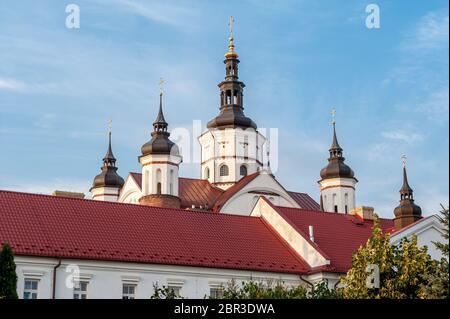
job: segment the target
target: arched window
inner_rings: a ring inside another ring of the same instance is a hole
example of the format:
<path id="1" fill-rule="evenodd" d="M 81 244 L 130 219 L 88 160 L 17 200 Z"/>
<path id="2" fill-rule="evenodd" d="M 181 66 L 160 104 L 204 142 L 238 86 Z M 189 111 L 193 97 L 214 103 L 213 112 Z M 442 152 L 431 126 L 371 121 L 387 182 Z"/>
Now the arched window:
<path id="1" fill-rule="evenodd" d="M 173 191 L 174 177 L 174 171 L 172 170 L 170 170 L 170 175 L 169 194 L 172 195 L 173 195 Z"/>
<path id="2" fill-rule="evenodd" d="M 162 185 L 161 180 L 162 176 L 161 178 L 162 173 L 160 169 L 157 169 L 156 172 L 156 192 L 157 194 L 161 194 L 162 192 Z"/>
<path id="3" fill-rule="evenodd" d="M 204 177 L 205 179 L 209 179 L 210 177 L 210 171 L 208 167 L 206 167 L 204 173 Z"/>
<path id="4" fill-rule="evenodd" d="M 245 165 L 241 165 L 240 168 L 240 175 L 242 176 L 246 176 L 247 174 L 247 167 Z"/>
<path id="5" fill-rule="evenodd" d="M 229 169 L 227 165 L 223 164 L 224 165 L 221 165 L 219 170 L 220 174 L 220 176 L 228 176 L 229 174 Z"/>

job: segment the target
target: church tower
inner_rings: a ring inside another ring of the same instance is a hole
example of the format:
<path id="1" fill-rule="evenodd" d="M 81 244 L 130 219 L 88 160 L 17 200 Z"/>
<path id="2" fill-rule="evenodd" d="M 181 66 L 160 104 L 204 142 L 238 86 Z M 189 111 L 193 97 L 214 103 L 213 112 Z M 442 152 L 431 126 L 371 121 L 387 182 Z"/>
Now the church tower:
<path id="1" fill-rule="evenodd" d="M 117 174 L 116 159 L 113 154 L 112 150 L 111 141 L 111 129 L 110 127 L 109 136 L 109 144 L 107 152 L 103 159 L 103 165 L 101 168 L 101 173 L 94 178 L 93 185 L 90 191 L 92 194 L 92 199 L 95 200 L 110 201 L 115 202 L 118 200 L 120 191 L 124 183 L 123 178 Z"/>
<path id="2" fill-rule="evenodd" d="M 178 176 L 179 166 L 182 161 L 182 157 L 176 144 L 169 139 L 170 134 L 167 130 L 168 126 L 163 114 L 163 104 L 162 79 L 161 83 L 159 112 L 156 119 L 153 124 L 154 129 L 151 135 L 151 140 L 143 145 L 141 149 L 142 154 L 139 158 L 139 161 L 142 166 L 142 196 L 139 200 L 140 204 L 145 205 L 163 207 L 176 208 L 180 208 L 180 200 L 178 196 Z"/>
<path id="3" fill-rule="evenodd" d="M 218 85 L 220 92 L 220 114 L 207 123 L 208 130 L 198 138 L 201 145 L 201 178 L 223 189 L 227 189 L 243 177 L 261 170 L 263 166 L 263 146 L 266 140 L 264 136 L 258 132 L 256 123 L 244 115 L 244 97 L 243 92 L 245 85 L 238 77 L 238 66 L 239 62 L 238 55 L 235 50 L 232 28 L 233 20 L 230 16 L 230 33 L 228 47 L 228 51 L 225 55 L 225 79 Z"/>
<path id="4" fill-rule="evenodd" d="M 394 212 L 395 216 L 394 223 L 395 229 L 398 230 L 403 228 L 409 225 L 422 218 L 422 212 L 420 207 L 414 203 L 413 195 L 413 191 L 408 183 L 406 168 L 406 156 L 404 155 L 402 156 L 403 164 L 403 184 L 400 190 L 400 205 L 395 208 Z"/>
<path id="5" fill-rule="evenodd" d="M 319 181 L 321 197 L 320 200 L 322 210 L 327 212 L 348 213 L 355 207 L 355 188 L 357 181 L 351 168 L 344 163 L 343 150 L 340 146 L 337 139 L 334 116 L 336 111 L 333 108 L 333 119 L 332 123 L 333 127 L 333 137 L 332 144 L 329 151 L 328 165 L 320 171 L 321 180 Z"/>

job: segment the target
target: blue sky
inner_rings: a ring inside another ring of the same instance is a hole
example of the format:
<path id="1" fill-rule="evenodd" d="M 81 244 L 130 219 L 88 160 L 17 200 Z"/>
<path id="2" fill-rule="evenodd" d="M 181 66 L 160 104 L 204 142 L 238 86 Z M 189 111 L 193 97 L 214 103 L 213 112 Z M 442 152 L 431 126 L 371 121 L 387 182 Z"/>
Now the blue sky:
<path id="1" fill-rule="evenodd" d="M 230 14 L 235 17 L 234 31 L 236 50 L 240 55 L 240 79 L 245 82 L 245 111 L 261 128 L 279 128 L 279 168 L 275 175 L 288 189 L 305 192 L 318 199 L 319 170 L 325 165 L 331 139 L 330 110 L 335 105 L 338 137 L 348 164 L 353 168 L 359 181 L 357 188 L 357 204 L 373 206 L 380 215 L 390 218 L 399 198 L 398 191 L 401 185 L 401 154 L 407 154 L 409 178 L 417 202 L 427 214 L 437 212 L 440 202 L 448 206 L 449 188 L 448 1 L 376 1 L 380 8 L 381 29 L 368 29 L 365 25 L 367 1 L 274 1 L 258 0 L 236 1 L 141 1 L 121 0 L 61 1 L 1 0 L 0 6 L 0 188 L 43 193 L 58 189 L 88 192 L 92 179 L 98 172 L 106 147 L 108 117 L 113 119 L 113 146 L 121 176 L 140 169 L 137 159 L 141 145 L 148 140 L 158 101 L 158 83 L 160 76 L 165 79 L 165 113 L 171 127 L 192 128 L 192 120 L 201 120 L 203 125 L 218 113 L 218 84 L 224 76 L 223 61 L 228 33 L 227 21 Z M 78 4 L 81 10 L 81 29 L 67 29 L 65 6 L 70 3 Z M 199 164 L 182 164 L 180 176 L 199 177 Z"/>

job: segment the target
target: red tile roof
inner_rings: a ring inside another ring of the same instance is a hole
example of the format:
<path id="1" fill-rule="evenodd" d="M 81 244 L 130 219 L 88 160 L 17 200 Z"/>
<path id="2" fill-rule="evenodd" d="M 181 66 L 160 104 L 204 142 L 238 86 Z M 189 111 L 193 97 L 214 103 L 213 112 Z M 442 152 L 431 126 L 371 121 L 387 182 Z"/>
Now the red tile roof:
<path id="1" fill-rule="evenodd" d="M 289 195 L 299 204 L 302 209 L 306 209 L 310 210 L 319 211 L 321 210 L 320 205 L 306 193 L 302 193 L 289 191 Z"/>
<path id="2" fill-rule="evenodd" d="M 309 226 L 313 226 L 314 238 L 314 242 L 331 260 L 331 267 L 338 272 L 347 272 L 351 265 L 353 255 L 361 245 L 364 245 L 372 233 L 373 221 L 365 221 L 350 215 L 300 209 L 281 207 L 277 206 L 276 209 L 286 220 L 305 234 L 309 234 Z M 387 232 L 393 227 L 393 220 L 385 219 L 380 219 L 380 224 L 382 229 Z"/>
<path id="3" fill-rule="evenodd" d="M 244 177 L 231 187 L 225 191 L 214 186 L 206 180 L 187 178 L 179 178 L 179 196 L 181 200 L 181 208 L 191 208 L 193 204 L 198 209 L 201 205 L 204 209 L 206 205 L 215 212 L 218 212 L 220 209 L 229 199 L 246 185 L 257 177 L 260 173 L 254 173 Z M 292 192 L 287 192 L 303 209 L 320 210 L 320 205 L 315 201 L 306 193 Z M 142 174 L 131 172 L 130 175 L 142 189 Z"/>
<path id="4" fill-rule="evenodd" d="M 268 226 L 260 218 L 254 217 L 200 212 L 107 202 L 4 191 L 0 191 L 0 241 L 8 241 L 17 255 L 24 255 L 134 262 L 237 269 L 293 273 L 306 273 L 309 269 L 307 263 L 300 257 Z"/>
<path id="5" fill-rule="evenodd" d="M 181 208 L 192 208 L 193 204 L 198 209 L 201 205 L 204 209 L 207 205 L 211 210 L 216 201 L 224 191 L 221 189 L 213 186 L 206 180 L 187 178 L 179 178 L 179 195 L 181 202 Z M 130 174 L 139 186 L 142 189 L 142 174 L 138 173 L 130 173 Z"/>

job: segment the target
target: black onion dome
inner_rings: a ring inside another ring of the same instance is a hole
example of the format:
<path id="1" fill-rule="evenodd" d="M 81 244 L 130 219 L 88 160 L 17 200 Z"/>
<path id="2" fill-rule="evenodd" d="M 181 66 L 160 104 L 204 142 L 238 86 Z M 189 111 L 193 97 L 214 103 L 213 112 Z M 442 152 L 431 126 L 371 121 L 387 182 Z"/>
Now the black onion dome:
<path id="1" fill-rule="evenodd" d="M 343 156 L 343 150 L 340 146 L 337 139 L 335 125 L 333 122 L 333 139 L 332 144 L 329 150 L 330 156 L 328 159 L 329 162 L 327 166 L 320 171 L 320 175 L 322 179 L 335 178 L 354 178 L 354 172 L 349 166 L 344 163 L 345 159 Z"/>
<path id="2" fill-rule="evenodd" d="M 154 154 L 163 154 L 167 155 L 171 154 L 175 155 L 179 155 L 179 150 L 177 145 L 169 139 L 170 134 L 167 130 L 168 124 L 165 120 L 163 113 L 162 106 L 162 92 L 160 95 L 160 102 L 159 111 L 156 119 L 153 124 L 154 130 L 151 134 L 152 137 L 151 140 L 144 144 L 141 148 L 141 152 L 143 156 Z"/>
<path id="3" fill-rule="evenodd" d="M 116 166 L 116 159 L 113 154 L 112 150 L 111 141 L 111 131 L 109 134 L 109 144 L 107 152 L 103 159 L 103 165 L 101 168 L 101 173 L 94 178 L 93 184 L 92 188 L 103 187 L 110 187 L 121 188 L 124 184 L 124 179 L 120 176 L 119 176 L 117 172 L 118 168 Z"/>
<path id="4" fill-rule="evenodd" d="M 257 126 L 255 122 L 248 117 L 245 116 L 241 108 L 237 107 L 229 107 L 227 108 L 223 108 L 218 116 L 208 122 L 207 127 L 210 128 L 234 128 L 238 127 L 243 128 L 252 128 L 256 130 Z"/>

